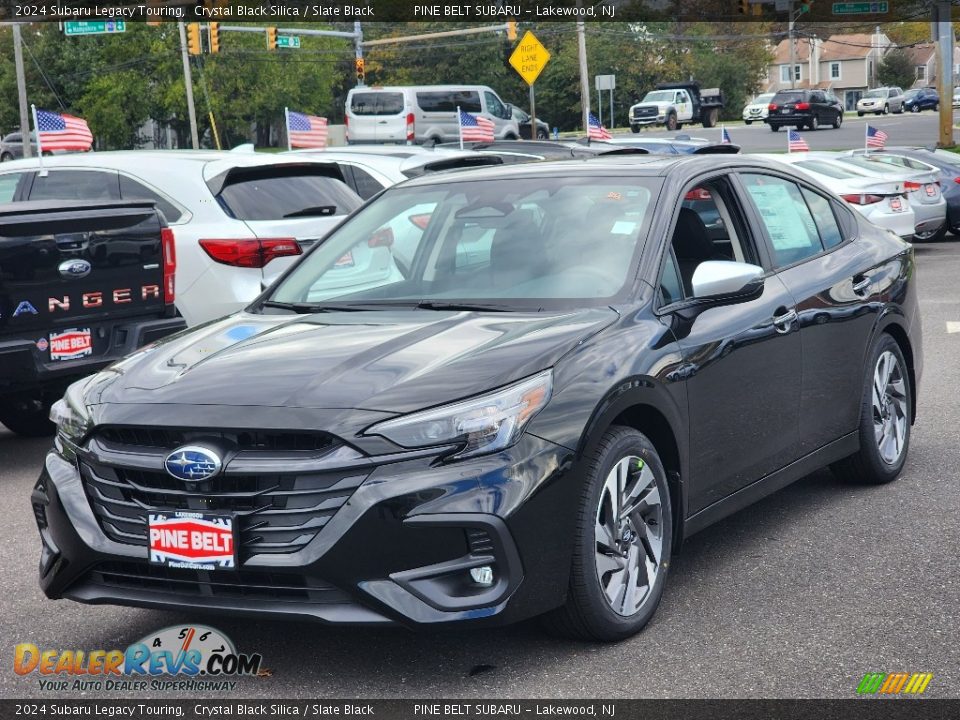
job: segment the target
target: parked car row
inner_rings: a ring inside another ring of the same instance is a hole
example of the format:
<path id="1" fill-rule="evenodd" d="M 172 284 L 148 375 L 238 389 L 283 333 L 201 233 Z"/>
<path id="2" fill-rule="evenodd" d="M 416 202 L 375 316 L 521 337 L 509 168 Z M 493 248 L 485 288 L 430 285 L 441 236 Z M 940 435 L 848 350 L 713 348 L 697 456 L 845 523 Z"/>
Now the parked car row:
<path id="1" fill-rule="evenodd" d="M 843 105 L 833 93 L 827 90 L 792 89 L 758 95 L 742 109 L 742 118 L 747 125 L 762 121 L 767 122 L 774 131 L 784 126 L 792 125 L 799 129 L 807 128 L 816 129 L 819 125 L 828 124 L 838 127 L 842 123 Z M 935 88 L 916 88 L 905 91 L 895 86 L 870 89 L 856 102 L 856 112 L 859 117 L 869 114 L 881 115 L 939 109 L 939 96 Z M 955 90 L 953 106 L 960 107 L 960 94 Z"/>

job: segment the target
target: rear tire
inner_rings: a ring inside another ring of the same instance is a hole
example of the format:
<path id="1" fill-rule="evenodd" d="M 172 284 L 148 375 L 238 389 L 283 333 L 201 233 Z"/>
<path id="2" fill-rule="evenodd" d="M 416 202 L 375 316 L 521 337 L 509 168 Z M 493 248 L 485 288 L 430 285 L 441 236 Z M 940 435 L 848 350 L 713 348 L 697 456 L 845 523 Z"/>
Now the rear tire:
<path id="1" fill-rule="evenodd" d="M 842 126 L 843 118 L 843 113 L 838 113 L 832 125 L 834 129 L 838 129 Z"/>
<path id="2" fill-rule="evenodd" d="M 858 111 L 857 113 L 858 117 L 863 117 L 865 113 L 862 111 Z"/>
<path id="3" fill-rule="evenodd" d="M 811 131 L 816 131 L 819 127 L 819 119 L 817 115 L 813 114 L 810 121 L 809 121 L 808 125 Z"/>
<path id="4" fill-rule="evenodd" d="M 0 422 L 14 433 L 23 437 L 48 437 L 54 434 L 55 426 L 48 418 L 50 405 L 40 400 L 25 399 L 19 400 L 7 401 L 0 406 Z"/>
<path id="5" fill-rule="evenodd" d="M 770 124 L 770 130 L 773 132 L 778 132 L 779 130 L 779 126 L 774 124 Z"/>
<path id="6" fill-rule="evenodd" d="M 882 113 L 884 115 L 888 115 L 890 111 L 889 104 L 885 104 L 883 108 Z"/>
<path id="7" fill-rule="evenodd" d="M 585 456 L 586 469 L 574 530 L 572 563 L 566 605 L 544 616 L 544 622 L 550 630 L 568 637 L 597 641 L 618 641 L 638 633 L 653 617 L 662 596 L 669 564 L 673 526 L 667 475 L 654 447 L 646 437 L 632 428 L 614 426 L 607 430 L 594 449 Z"/>
<path id="8" fill-rule="evenodd" d="M 865 374 L 859 425 L 860 448 L 858 452 L 832 465 L 833 472 L 841 481 L 862 484 L 884 484 L 895 480 L 901 472 L 909 450 L 912 414 L 912 392 L 907 365 L 899 346 L 890 335 L 883 333 L 874 342 Z"/>
<path id="9" fill-rule="evenodd" d="M 940 228 L 935 231 L 924 234 L 915 233 L 913 240 L 915 242 L 938 242 L 943 240 L 947 232 L 947 225 L 945 222 Z"/>
<path id="10" fill-rule="evenodd" d="M 0 157 L 0 162 L 8 162 L 14 160 L 13 156 L 9 153 L 3 153 Z"/>

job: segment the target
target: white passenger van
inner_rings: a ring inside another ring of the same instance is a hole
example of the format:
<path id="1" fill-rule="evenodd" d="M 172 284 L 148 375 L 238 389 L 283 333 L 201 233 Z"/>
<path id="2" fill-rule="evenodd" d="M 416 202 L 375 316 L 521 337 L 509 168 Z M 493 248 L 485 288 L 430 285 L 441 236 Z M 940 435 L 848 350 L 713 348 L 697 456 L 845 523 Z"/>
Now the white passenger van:
<path id="1" fill-rule="evenodd" d="M 503 102 L 490 87 L 477 85 L 438 85 L 430 86 L 356 87 L 348 92 L 345 114 L 347 126 L 347 137 L 350 144 L 373 143 L 391 143 L 432 144 L 459 140 L 459 134 L 456 109 L 485 117 L 493 121 L 495 137 L 499 140 L 519 138 L 518 122 L 513 118 L 511 105 Z"/>

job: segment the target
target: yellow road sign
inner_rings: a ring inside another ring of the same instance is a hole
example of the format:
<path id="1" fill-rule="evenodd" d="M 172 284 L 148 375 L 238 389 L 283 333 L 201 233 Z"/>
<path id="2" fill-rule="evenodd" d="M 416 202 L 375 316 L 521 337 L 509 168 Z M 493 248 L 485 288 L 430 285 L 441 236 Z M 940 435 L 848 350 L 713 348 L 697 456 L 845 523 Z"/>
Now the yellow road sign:
<path id="1" fill-rule="evenodd" d="M 534 83 L 546 65 L 551 56 L 549 52 L 528 29 L 509 59 L 511 65 L 530 86 Z"/>

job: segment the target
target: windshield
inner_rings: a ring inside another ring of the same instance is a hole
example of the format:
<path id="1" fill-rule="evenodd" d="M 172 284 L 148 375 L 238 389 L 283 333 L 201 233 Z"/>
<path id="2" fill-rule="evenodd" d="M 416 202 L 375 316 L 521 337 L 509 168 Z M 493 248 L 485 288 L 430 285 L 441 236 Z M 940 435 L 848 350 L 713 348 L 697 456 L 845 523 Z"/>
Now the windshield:
<path id="1" fill-rule="evenodd" d="M 866 98 L 881 98 L 886 96 L 886 89 L 875 89 L 867 92 L 864 96 Z"/>
<path id="2" fill-rule="evenodd" d="M 638 253 L 644 242 L 661 180 L 649 178 L 552 177 L 548 178 L 457 182 L 419 187 L 396 187 L 380 196 L 332 233 L 277 286 L 268 299 L 273 304 L 310 304 L 375 305 L 461 304 L 485 300 L 501 309 L 538 309 L 546 304 L 576 306 L 606 303 L 629 287 Z"/>
<path id="3" fill-rule="evenodd" d="M 766 94 L 762 94 L 756 97 L 753 104 L 767 104 L 771 101 L 774 96 L 774 93 L 768 93 Z"/>
<path id="4" fill-rule="evenodd" d="M 643 102 L 673 102 L 676 92 L 675 90 L 662 90 L 660 91 L 653 91 L 648 93 L 644 98 Z"/>
<path id="5" fill-rule="evenodd" d="M 912 89 L 914 90 L 909 90 L 905 92 L 904 97 L 908 99 L 916 97 L 920 93 L 919 89 Z"/>

